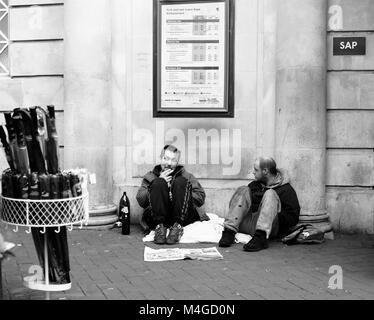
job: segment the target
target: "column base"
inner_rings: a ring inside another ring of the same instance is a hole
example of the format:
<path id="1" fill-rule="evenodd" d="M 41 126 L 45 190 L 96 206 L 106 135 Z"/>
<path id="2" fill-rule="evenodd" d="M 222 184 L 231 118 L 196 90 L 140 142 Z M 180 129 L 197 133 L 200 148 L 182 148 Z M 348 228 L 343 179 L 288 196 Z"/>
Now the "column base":
<path id="1" fill-rule="evenodd" d="M 311 224 L 315 227 L 321 230 L 325 233 L 325 238 L 330 240 L 334 240 L 334 235 L 332 226 L 329 219 L 329 215 L 326 213 L 327 214 L 313 215 L 300 215 L 299 221 L 299 225 L 302 224 Z"/>
<path id="2" fill-rule="evenodd" d="M 114 223 L 118 221 L 117 208 L 117 206 L 113 205 L 109 205 L 107 206 L 103 206 L 91 208 L 90 209 L 89 213 L 90 217 L 87 225 L 84 226 L 83 229 L 90 230 L 109 230 L 114 224 Z"/>

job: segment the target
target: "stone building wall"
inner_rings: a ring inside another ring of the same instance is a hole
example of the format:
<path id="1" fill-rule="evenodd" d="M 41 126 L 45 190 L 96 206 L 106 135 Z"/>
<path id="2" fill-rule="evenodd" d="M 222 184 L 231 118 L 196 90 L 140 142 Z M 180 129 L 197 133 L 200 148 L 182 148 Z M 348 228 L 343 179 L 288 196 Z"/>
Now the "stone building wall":
<path id="1" fill-rule="evenodd" d="M 327 116 L 328 126 L 327 181 L 327 199 L 328 209 L 334 228 L 347 232 L 359 232 L 374 233 L 374 1 L 368 0 L 329 0 L 328 43 L 328 95 L 327 104 L 328 112 Z M 365 56 L 333 56 L 332 41 L 333 37 L 366 37 L 367 52 Z"/>
<path id="2" fill-rule="evenodd" d="M 292 170 L 291 175 L 299 192 L 305 216 L 323 215 L 326 206 L 334 229 L 339 231 L 374 233 L 374 36 L 374 0 L 284 0 L 280 9 L 278 0 L 235 0 L 235 117 L 231 119 L 154 119 L 152 100 L 153 0 L 9 0 L 9 76 L 0 77 L 0 112 L 18 107 L 53 104 L 57 107 L 61 154 L 67 166 L 86 166 L 97 173 L 98 185 L 92 188 L 92 203 L 100 208 L 116 203 L 122 191 L 129 192 L 135 222 L 139 220 L 140 209 L 134 198 L 143 174 L 157 162 L 160 149 L 165 142 L 175 144 L 183 150 L 183 162 L 200 180 L 207 192 L 207 210 L 223 216 L 227 214 L 229 199 L 236 187 L 247 183 L 247 173 L 258 155 L 277 156 L 282 165 Z M 332 37 L 351 36 L 367 36 L 367 56 L 332 57 Z M 0 154 L 1 170 L 6 167 L 5 158 Z M 319 71 L 327 69 L 326 77 Z M 327 49 L 324 41 L 327 35 Z"/>

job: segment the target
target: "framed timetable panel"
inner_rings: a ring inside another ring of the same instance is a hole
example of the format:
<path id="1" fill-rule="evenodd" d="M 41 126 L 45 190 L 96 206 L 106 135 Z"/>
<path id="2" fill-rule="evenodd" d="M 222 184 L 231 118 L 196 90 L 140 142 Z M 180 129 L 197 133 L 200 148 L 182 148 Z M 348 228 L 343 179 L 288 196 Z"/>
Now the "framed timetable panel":
<path id="1" fill-rule="evenodd" d="M 154 117 L 234 117 L 234 0 L 218 0 L 214 1 L 200 0 L 154 0 L 154 46 L 153 50 L 154 70 L 153 96 L 154 100 Z"/>

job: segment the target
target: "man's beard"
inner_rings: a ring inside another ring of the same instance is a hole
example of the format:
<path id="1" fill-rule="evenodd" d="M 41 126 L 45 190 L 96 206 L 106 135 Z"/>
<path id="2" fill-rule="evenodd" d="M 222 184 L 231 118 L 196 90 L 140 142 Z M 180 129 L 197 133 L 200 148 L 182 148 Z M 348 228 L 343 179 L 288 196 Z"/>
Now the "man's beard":
<path id="1" fill-rule="evenodd" d="M 263 177 L 261 177 L 258 179 L 256 179 L 257 181 L 261 183 L 266 185 L 268 181 L 267 177 L 261 176 Z"/>
<path id="2" fill-rule="evenodd" d="M 166 166 L 162 166 L 161 165 L 162 169 L 163 172 L 167 170 L 173 170 L 173 171 L 176 169 L 171 166 L 165 165 Z"/>

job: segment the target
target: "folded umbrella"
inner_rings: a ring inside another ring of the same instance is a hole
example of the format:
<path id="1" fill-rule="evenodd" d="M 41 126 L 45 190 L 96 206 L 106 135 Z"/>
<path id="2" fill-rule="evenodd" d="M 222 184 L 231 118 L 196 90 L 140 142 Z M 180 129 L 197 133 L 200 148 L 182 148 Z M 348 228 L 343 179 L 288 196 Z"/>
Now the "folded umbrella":
<path id="1" fill-rule="evenodd" d="M 48 172 L 52 174 L 56 174 L 59 170 L 59 165 L 58 148 L 59 150 L 58 141 L 58 136 L 55 123 L 55 111 L 54 106 L 48 106 L 48 109 L 49 117 L 47 117 L 47 123 L 48 139 L 46 142 L 48 170 Z"/>
<path id="2" fill-rule="evenodd" d="M 48 115 L 45 117 L 48 137 L 46 141 L 46 154 L 48 171 L 51 175 L 51 190 L 50 194 L 52 199 L 62 199 L 63 177 L 59 170 L 58 143 L 58 136 L 55 121 L 55 111 L 54 106 L 48 106 Z M 56 233 L 51 229 L 48 230 L 48 238 L 50 241 L 50 249 L 49 251 L 53 260 L 54 276 L 56 283 L 70 283 L 70 276 L 69 274 L 70 270 L 69 253 L 66 227 L 61 227 L 60 233 Z M 57 212 L 60 210 L 57 210 L 61 204 L 57 203 L 57 207 L 55 211 Z"/>
<path id="3" fill-rule="evenodd" d="M 18 162 L 19 167 L 18 168 L 19 173 L 24 174 L 29 174 L 30 172 L 30 165 L 28 152 L 25 138 L 24 133 L 24 129 L 23 122 L 21 116 L 14 116 L 13 119 L 15 123 L 15 127 L 17 139 L 17 146 L 16 151 Z"/>
<path id="4" fill-rule="evenodd" d="M 36 153 L 34 142 L 35 142 L 35 138 L 33 137 L 34 133 L 33 120 L 30 111 L 23 109 L 18 108 L 14 110 L 13 118 L 17 116 L 19 116 L 22 118 L 24 134 L 26 145 L 27 147 L 31 172 L 39 172 L 40 167 L 38 163 L 40 161 L 39 154 Z"/>
<path id="5" fill-rule="evenodd" d="M 45 166 L 47 169 L 46 141 L 48 140 L 47 123 L 47 119 L 48 115 L 46 110 L 44 108 L 37 106 L 39 107 L 35 107 L 37 115 L 37 125 L 38 135 L 36 136 L 38 141 L 40 145 L 40 148 L 45 159 Z"/>
<path id="6" fill-rule="evenodd" d="M 14 174 L 12 170 L 10 169 L 6 170 L 2 173 L 1 186 L 2 184 L 2 195 L 5 197 L 14 199 L 15 197 L 15 193 L 14 186 L 13 182 L 14 182 L 13 176 Z"/>
<path id="7" fill-rule="evenodd" d="M 67 232 L 66 227 L 61 229 L 60 238 L 64 237 L 64 241 L 56 242 L 56 246 L 61 254 L 60 256 L 61 258 L 60 265 L 62 268 L 59 274 L 60 280 L 63 283 L 70 282 L 70 276 L 69 274 L 70 270 L 69 253 L 69 249 L 67 239 Z M 61 197 L 64 199 L 72 197 L 72 193 L 70 183 L 70 174 L 61 174 L 57 176 L 59 176 L 61 183 L 60 182 L 61 192 Z"/>
<path id="8" fill-rule="evenodd" d="M 71 185 L 70 174 L 68 173 L 63 173 L 62 176 L 62 197 L 63 199 L 67 198 L 71 198 L 73 197 L 72 188 L 71 190 Z"/>
<path id="9" fill-rule="evenodd" d="M 46 174 L 41 174 L 40 176 L 39 174 L 40 192 L 40 199 L 42 200 L 46 200 L 51 199 L 50 192 L 51 194 L 50 183 L 50 176 Z"/>
<path id="10" fill-rule="evenodd" d="M 18 190 L 19 198 L 25 200 L 29 199 L 29 178 L 27 174 L 19 174 L 18 173 L 17 178 L 18 185 L 19 191 Z"/>
<path id="11" fill-rule="evenodd" d="M 15 145 L 15 153 L 16 155 L 18 172 L 14 176 L 14 184 L 15 194 L 17 199 L 27 200 L 29 195 L 29 180 L 28 176 L 30 172 L 30 166 L 28 152 L 25 139 L 24 133 L 24 129 L 22 119 L 20 115 L 13 117 L 14 124 L 17 141 Z M 17 217 L 17 224 L 26 224 L 26 216 L 22 214 Z"/>
<path id="12" fill-rule="evenodd" d="M 44 237 L 45 236 L 40 233 L 41 229 L 39 228 L 32 228 L 32 234 L 36 250 L 40 265 L 44 267 Z M 49 176 L 45 174 L 41 174 L 40 176 L 39 174 L 39 189 L 40 199 L 43 200 L 49 200 L 50 198 L 50 181 Z M 47 211 L 45 208 L 43 208 L 45 211 L 41 213 L 47 216 L 51 214 L 50 210 Z M 50 269 L 49 274 L 53 273 Z"/>
<path id="13" fill-rule="evenodd" d="M 49 249 L 51 261 L 53 262 L 53 272 L 54 282 L 62 284 L 70 283 L 70 276 L 69 274 L 70 270 L 69 251 L 67 237 L 67 231 L 66 227 L 61 227 L 60 233 L 56 234 L 55 230 L 52 228 L 48 228 Z"/>
<path id="14" fill-rule="evenodd" d="M 8 142 L 7 139 L 5 131 L 3 127 L 4 126 L 0 126 L 0 139 L 4 149 L 7 161 L 11 170 L 13 171 L 15 170 L 13 156 L 12 158 L 12 153 Z"/>
<path id="15" fill-rule="evenodd" d="M 70 270 L 69 253 L 67 237 L 67 232 L 66 227 L 60 227 L 60 233 L 55 233 L 53 228 L 49 228 L 48 233 L 50 258 L 53 263 L 53 274 L 51 275 L 56 283 L 61 283 L 61 284 L 70 282 L 70 278 L 69 274 Z M 51 199 L 61 199 L 67 193 L 63 193 L 63 175 L 60 173 L 50 175 L 50 195 Z M 55 215 L 63 209 L 63 203 L 51 203 L 51 210 Z M 61 218 L 56 216 L 56 219 Z"/>
<path id="16" fill-rule="evenodd" d="M 15 176 L 14 178 L 15 170 L 15 162 L 12 153 L 12 151 L 7 140 L 6 134 L 4 129 L 3 126 L 0 126 L 0 139 L 3 145 L 6 157 L 8 163 L 10 168 L 7 170 L 3 172 L 2 177 L 1 183 L 2 187 L 2 195 L 5 197 L 11 198 L 15 198 L 16 197 L 15 188 L 14 181 L 15 183 Z"/>
<path id="17" fill-rule="evenodd" d="M 60 233 L 56 233 L 57 229 L 55 228 L 47 228 L 48 248 L 48 257 L 49 267 L 48 271 L 49 277 L 49 282 L 54 283 L 61 284 L 70 282 L 69 271 L 70 271 L 69 262 L 69 257 L 67 237 L 66 227 L 60 227 Z M 51 199 L 56 200 L 61 199 L 61 174 L 51 175 L 41 174 L 39 177 L 39 195 L 42 200 L 47 200 Z M 39 261 L 44 269 L 44 237 L 38 228 L 33 228 L 32 233 Z M 51 223 L 55 223 L 54 219 L 59 211 L 61 204 L 57 202 L 49 202 L 49 208 L 43 214 L 46 219 Z M 58 221 L 56 218 L 56 224 Z"/>
<path id="18" fill-rule="evenodd" d="M 14 119 L 17 138 L 17 154 L 19 166 L 19 171 L 22 173 L 26 172 L 29 173 L 30 171 L 30 164 L 28 156 L 28 152 L 24 135 L 25 130 L 22 117 L 20 113 L 22 114 L 24 118 L 28 128 L 28 134 L 30 129 L 30 121 L 32 125 L 31 116 L 29 120 L 29 118 L 25 113 L 21 113 L 18 108 L 13 116 L 13 121 Z M 41 229 L 39 228 L 32 228 L 32 234 L 38 258 L 41 265 L 44 266 L 44 236 L 40 233 Z M 18 187 L 19 198 L 27 199 L 28 195 L 25 191 L 28 186 L 26 184 L 27 178 L 20 176 L 17 180 L 19 189 Z M 33 216 L 33 211 L 29 213 Z M 49 273 L 53 274 L 53 269 Z M 35 166 L 34 162 L 31 163 Z"/>
<path id="19" fill-rule="evenodd" d="M 78 197 L 82 196 L 82 188 L 80 180 L 78 175 L 73 173 L 71 173 L 70 176 L 70 181 L 72 193 L 73 198 L 74 197 Z"/>
<path id="20" fill-rule="evenodd" d="M 39 128 L 38 123 L 38 117 L 37 110 L 36 108 L 32 108 L 30 109 L 31 121 L 31 125 L 32 131 L 31 129 L 32 141 L 31 143 L 33 156 L 35 163 L 35 168 L 34 172 L 37 172 L 41 174 L 46 172 L 45 158 L 43 152 L 43 148 L 40 142 L 41 141 L 38 128 Z"/>
<path id="21" fill-rule="evenodd" d="M 29 199 L 32 200 L 39 200 L 40 198 L 40 185 L 39 178 L 37 173 L 33 173 L 30 175 L 29 184 Z"/>
<path id="22" fill-rule="evenodd" d="M 14 123 L 11 112 L 5 112 L 4 115 L 6 123 L 6 127 L 8 132 L 8 137 L 10 150 L 12 157 L 14 165 L 15 171 L 19 172 L 18 171 L 18 162 L 16 150 L 17 148 L 17 140 L 15 130 Z"/>

